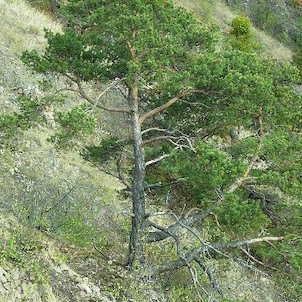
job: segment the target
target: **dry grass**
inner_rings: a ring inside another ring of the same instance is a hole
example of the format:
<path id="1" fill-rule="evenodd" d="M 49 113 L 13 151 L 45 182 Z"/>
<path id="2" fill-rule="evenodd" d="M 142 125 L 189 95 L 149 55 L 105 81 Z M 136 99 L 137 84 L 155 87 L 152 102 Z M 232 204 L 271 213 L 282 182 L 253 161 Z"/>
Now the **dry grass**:
<path id="1" fill-rule="evenodd" d="M 269 57 L 282 60 L 288 61 L 292 61 L 292 51 L 287 47 L 269 35 L 253 27 L 253 32 L 261 44 L 264 50 L 264 54 Z M 213 15 L 215 19 L 220 25 L 223 31 L 227 32 L 232 19 L 236 16 L 235 12 L 232 12 L 226 5 L 222 3 L 217 1 L 217 3 L 214 7 Z"/>
<path id="2" fill-rule="evenodd" d="M 49 28 L 54 31 L 59 31 L 61 27 L 58 23 L 54 22 L 51 18 L 29 6 L 28 4 L 21 0 L 0 0 L 0 8 L 1 6 L 0 15 L 0 48 L 1 52 L 8 51 L 12 54 L 20 55 L 24 50 L 34 48 L 40 48 L 45 44 L 44 33 L 44 27 Z"/>
<path id="3" fill-rule="evenodd" d="M 263 46 L 265 55 L 266 55 L 273 58 L 288 61 L 292 61 L 292 58 L 293 54 L 291 50 L 283 44 L 278 41 L 269 35 L 261 31 L 257 30 L 255 30 L 258 38 L 260 42 Z"/>
<path id="4" fill-rule="evenodd" d="M 0 111 L 3 112 L 11 110 L 13 101 L 17 94 L 18 88 L 26 88 L 29 86 L 36 85 L 39 75 L 33 73 L 21 62 L 20 57 L 21 53 L 28 49 L 43 49 L 47 43 L 44 37 L 44 28 L 48 28 L 56 32 L 61 30 L 61 25 L 55 22 L 48 16 L 36 10 L 22 0 L 0 0 L 0 84 L 2 91 L 0 95 Z M 62 183 L 53 186 L 51 178 L 48 177 L 49 183 L 41 184 L 44 177 L 42 172 L 44 171 L 46 176 L 54 172 L 50 162 L 55 161 L 61 163 L 60 171 L 62 179 L 71 180 L 72 176 L 71 171 L 80 171 L 84 175 L 91 175 L 88 183 L 94 183 L 95 188 L 100 188 L 101 192 L 98 195 L 101 200 L 102 204 L 109 203 L 104 208 L 116 209 L 116 211 L 120 211 L 116 191 L 121 189 L 120 183 L 103 173 L 95 170 L 76 153 L 68 152 L 61 154 L 54 153 L 50 145 L 46 142 L 46 138 L 50 135 L 49 130 L 40 128 L 37 130 L 32 130 L 25 133 L 23 139 L 19 138 L 20 149 L 26 150 L 27 157 L 21 160 L 20 165 L 27 160 L 29 164 L 24 166 L 24 174 L 29 173 L 35 177 L 40 183 L 42 189 L 46 186 L 59 187 Z M 16 192 L 17 188 L 10 182 L 14 181 L 14 175 L 8 175 L 6 179 L 2 177 L 0 185 L 3 193 L 0 198 L 0 202 L 5 203 L 11 200 L 6 194 L 23 194 L 20 188 L 20 192 Z M 7 158 L 1 157 L 1 165 L 8 164 L 16 165 L 18 161 L 13 155 L 7 153 Z M 59 178 L 58 175 L 54 175 L 53 179 Z M 53 152 L 53 158 L 49 157 Z M 83 188 L 84 197 L 86 192 Z M 87 188 L 87 192 L 89 195 L 89 188 Z"/>
<path id="5" fill-rule="evenodd" d="M 22 0 L 0 0 L 0 85 L 2 88 L 2 94 L 0 94 L 0 110 L 10 107 L 11 101 L 15 96 L 16 88 L 22 87 L 24 88 L 36 82 L 37 78 L 20 60 L 20 56 L 22 52 L 28 49 L 42 49 L 45 47 L 44 28 L 48 28 L 56 32 L 61 30 L 61 25 L 54 21 L 48 16 L 36 10 Z"/>
<path id="6" fill-rule="evenodd" d="M 177 4 L 182 6 L 194 13 L 196 17 L 202 20 L 206 17 L 206 19 L 212 16 L 213 21 L 217 22 L 220 26 L 223 32 L 228 32 L 231 21 L 236 16 L 235 12 L 231 11 L 227 5 L 218 0 L 213 1 L 207 0 L 208 1 L 196 0 L 174 0 Z M 254 28 L 253 31 L 255 35 L 259 40 L 263 47 L 265 55 L 273 58 L 288 61 L 292 61 L 292 51 L 287 47 L 273 38 L 269 35 L 259 30 Z"/>
<path id="7" fill-rule="evenodd" d="M 213 5 L 211 4 L 211 0 L 189 0 L 191 1 L 185 0 L 173 0 L 176 4 L 181 6 L 192 12 L 197 18 L 203 21 L 208 21 L 210 18 L 212 14 L 213 9 Z"/>

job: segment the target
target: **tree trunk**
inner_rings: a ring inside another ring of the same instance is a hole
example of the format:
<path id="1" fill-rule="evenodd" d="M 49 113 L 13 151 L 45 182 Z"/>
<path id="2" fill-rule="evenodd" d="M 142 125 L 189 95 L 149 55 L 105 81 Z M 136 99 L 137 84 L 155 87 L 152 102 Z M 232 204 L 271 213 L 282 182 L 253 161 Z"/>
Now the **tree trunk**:
<path id="1" fill-rule="evenodd" d="M 145 222 L 145 196 L 144 192 L 145 172 L 145 164 L 144 151 L 142 145 L 142 138 L 141 127 L 139 122 L 138 101 L 138 91 L 137 86 L 135 83 L 130 90 L 129 98 L 129 102 L 132 112 L 131 114 L 133 135 L 134 161 L 135 162 L 132 186 L 132 205 L 133 211 L 131 232 L 129 246 L 128 266 L 131 270 L 136 263 L 139 265 L 144 262 L 144 244 Z"/>

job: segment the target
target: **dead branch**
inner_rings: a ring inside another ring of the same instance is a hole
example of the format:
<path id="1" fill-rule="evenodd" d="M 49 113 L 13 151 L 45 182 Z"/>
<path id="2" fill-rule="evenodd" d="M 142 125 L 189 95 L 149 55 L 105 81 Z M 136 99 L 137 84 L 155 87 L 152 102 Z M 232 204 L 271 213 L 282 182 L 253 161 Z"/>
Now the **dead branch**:
<path id="1" fill-rule="evenodd" d="M 255 178 L 253 177 L 249 177 L 249 175 L 254 166 L 256 162 L 259 157 L 259 154 L 263 146 L 262 138 L 260 136 L 258 147 L 254 154 L 250 160 L 247 168 L 243 176 L 241 177 L 232 184 L 227 191 L 227 193 L 232 193 L 238 189 L 240 187 L 250 181 L 255 180 Z"/>
<path id="2" fill-rule="evenodd" d="M 168 140 L 166 141 L 173 140 L 179 140 L 185 137 L 180 136 L 164 135 L 160 136 L 154 137 L 153 138 L 146 140 L 143 141 L 143 145 L 150 144 L 150 143 L 162 140 Z"/>
<path id="3" fill-rule="evenodd" d="M 181 178 L 171 181 L 167 183 L 158 182 L 158 183 L 151 184 L 147 184 L 145 185 L 145 189 L 153 189 L 160 188 L 164 187 L 171 186 L 178 184 L 180 182 L 185 181 L 188 179 L 184 177 L 181 177 Z"/>
<path id="4" fill-rule="evenodd" d="M 167 228 L 162 227 L 153 222 L 149 221 L 147 222 L 148 226 L 154 227 L 162 232 L 167 234 L 168 236 L 173 238 L 176 244 L 176 248 L 177 254 L 179 257 L 182 257 L 181 252 L 181 247 L 180 242 L 177 236 Z"/>
<path id="5" fill-rule="evenodd" d="M 100 93 L 96 100 L 96 102 L 100 102 L 98 101 L 109 91 L 114 88 L 120 83 L 124 80 L 126 79 L 124 78 L 120 79 L 117 79 L 113 81 Z"/>
<path id="6" fill-rule="evenodd" d="M 279 270 L 275 268 L 267 265 L 261 261 L 257 259 L 253 256 L 246 250 L 244 248 L 240 248 L 241 251 L 250 259 L 254 262 L 256 262 L 256 263 L 261 265 L 267 268 L 278 271 Z"/>
<path id="7" fill-rule="evenodd" d="M 85 159 L 89 162 L 94 166 L 100 171 L 106 173 L 106 174 L 111 176 L 119 180 L 129 189 L 133 188 L 132 187 L 131 185 L 121 173 L 120 166 L 119 167 L 120 163 L 119 159 L 117 159 L 117 174 L 114 173 L 98 165 L 92 161 L 88 159 Z"/>
<path id="8" fill-rule="evenodd" d="M 242 180 L 240 181 L 237 179 L 229 188 L 226 192 L 221 192 L 217 190 L 217 199 L 212 207 L 204 211 L 199 211 L 194 215 L 187 217 L 184 219 L 178 219 L 174 216 L 177 222 L 169 227 L 171 232 L 178 232 L 181 227 L 183 226 L 187 228 L 191 226 L 195 223 L 205 218 L 209 215 L 213 213 L 213 209 L 223 203 L 225 199 L 225 194 L 231 193 L 243 185 Z M 149 232 L 147 242 L 152 243 L 150 242 L 155 242 L 163 240 L 169 237 L 166 233 L 158 232 Z M 250 172 L 258 154 L 262 146 L 260 143 L 258 148 L 249 165 L 243 177 L 247 180 Z M 171 216 L 176 214 L 170 213 Z M 219 226 L 219 222 L 217 225 Z"/>
<path id="9" fill-rule="evenodd" d="M 200 287 L 207 296 L 209 296 L 209 293 L 207 292 L 199 281 L 198 278 L 198 274 L 196 269 L 189 263 L 186 264 L 188 265 L 186 265 L 191 275 L 191 276 L 196 293 L 199 298 L 200 302 L 201 301 L 203 300 L 198 288 L 198 286 Z"/>
<path id="10" fill-rule="evenodd" d="M 96 100 L 94 100 L 87 95 L 79 79 L 73 77 L 67 74 L 65 74 L 66 77 L 76 84 L 78 88 L 77 89 L 69 87 L 67 87 L 57 91 L 57 92 L 66 91 L 70 91 L 78 94 L 82 96 L 81 97 L 87 101 L 95 107 L 99 108 L 106 111 L 120 113 L 125 113 L 130 114 L 131 112 L 129 109 L 121 108 L 108 107 L 99 102 L 100 98 L 105 95 L 108 91 L 117 85 L 122 79 L 118 80 L 120 81 L 115 81 L 110 85 L 103 91 L 100 94 Z"/>
<path id="11" fill-rule="evenodd" d="M 114 264 L 118 266 L 124 267 L 127 265 L 125 264 L 120 262 L 114 259 L 113 259 L 101 251 L 96 245 L 94 241 L 92 241 L 92 244 L 95 250 L 100 254 L 103 259 Z"/>
<path id="12" fill-rule="evenodd" d="M 210 244 L 206 243 L 188 253 L 186 257 L 186 261 L 190 263 L 191 262 L 197 257 L 201 254 L 213 250 L 218 250 L 239 248 L 245 245 L 255 244 L 263 242 L 278 241 L 284 240 L 283 239 L 283 237 L 264 237 L 260 238 L 255 238 L 241 241 L 225 243 L 218 243 Z M 153 271 L 153 276 L 155 276 L 171 270 L 175 270 L 180 268 L 186 265 L 186 262 L 183 261 L 183 259 L 179 259 L 179 260 L 172 262 L 169 263 L 163 267 L 157 270 Z"/>
<path id="13" fill-rule="evenodd" d="M 167 232 L 158 231 L 156 232 L 149 232 L 147 236 L 147 242 L 149 243 L 161 241 L 170 237 L 169 233 L 170 234 L 172 234 L 176 235 L 179 230 L 184 226 L 188 227 L 201 220 L 207 217 L 211 212 L 211 210 L 207 210 L 205 211 L 199 211 L 195 214 L 191 216 L 183 218 L 184 219 L 177 219 L 175 223 L 166 228 Z M 171 212 L 167 213 L 167 214 L 171 215 Z"/>
<path id="14" fill-rule="evenodd" d="M 224 296 L 222 291 L 217 280 L 214 276 L 212 272 L 209 267 L 206 266 L 202 261 L 200 257 L 196 256 L 194 259 L 197 264 L 198 262 L 198 264 L 207 275 L 212 285 L 212 286 L 220 295 L 222 297 Z"/>
<path id="15" fill-rule="evenodd" d="M 280 196 L 278 196 L 278 194 L 271 192 L 268 188 L 264 188 L 258 187 L 254 185 L 244 185 L 244 188 L 249 195 L 249 199 L 254 199 L 262 201 L 262 206 L 263 210 L 272 220 L 277 221 L 282 221 L 282 219 L 278 214 L 273 211 L 272 206 L 276 204 L 281 200 Z"/>
<path id="16" fill-rule="evenodd" d="M 154 128 L 149 128 L 144 130 L 141 132 L 142 134 L 143 135 L 149 132 L 154 131 L 161 132 L 172 133 L 167 129 L 165 129 L 153 127 Z"/>
<path id="17" fill-rule="evenodd" d="M 146 167 L 159 162 L 166 158 L 170 157 L 171 156 L 173 155 L 171 154 L 163 154 L 163 155 L 159 157 L 152 160 L 148 161 L 145 163 L 145 167 Z"/>
<path id="18" fill-rule="evenodd" d="M 191 142 L 189 138 L 185 137 L 180 137 L 176 142 L 171 139 L 169 139 L 169 142 L 176 147 L 175 148 L 175 149 L 179 149 L 181 150 L 185 149 L 189 149 L 195 153 L 196 153 L 196 151 Z M 189 143 L 187 144 L 182 144 L 181 141 L 184 141 L 185 140 Z"/>

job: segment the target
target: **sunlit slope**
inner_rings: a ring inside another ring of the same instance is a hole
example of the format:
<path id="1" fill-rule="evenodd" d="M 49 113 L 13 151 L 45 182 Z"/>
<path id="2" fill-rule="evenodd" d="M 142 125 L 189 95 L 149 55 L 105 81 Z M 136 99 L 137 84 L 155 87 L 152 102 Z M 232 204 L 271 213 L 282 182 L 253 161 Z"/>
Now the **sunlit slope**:
<path id="1" fill-rule="evenodd" d="M 174 0 L 174 2 L 180 5 L 193 12 L 196 17 L 202 21 L 207 21 L 211 20 L 217 23 L 221 26 L 223 32 L 227 34 L 229 29 L 229 25 L 234 17 L 236 17 L 236 13 L 230 10 L 228 6 L 219 0 L 211 1 L 213 0 Z M 292 51 L 286 46 L 262 31 L 255 28 L 252 30 L 259 40 L 262 45 L 264 53 L 268 56 L 274 58 L 288 61 L 292 61 Z"/>

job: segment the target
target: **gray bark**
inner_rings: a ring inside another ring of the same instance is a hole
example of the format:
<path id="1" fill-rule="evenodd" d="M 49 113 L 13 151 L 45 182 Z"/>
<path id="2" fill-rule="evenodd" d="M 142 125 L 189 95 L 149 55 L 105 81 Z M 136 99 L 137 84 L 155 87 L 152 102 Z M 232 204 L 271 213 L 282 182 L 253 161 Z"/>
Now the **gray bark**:
<path id="1" fill-rule="evenodd" d="M 145 171 L 145 164 L 144 151 L 142 145 L 142 136 L 141 127 L 139 122 L 138 101 L 138 92 L 136 83 L 135 82 L 130 91 L 129 98 L 129 104 L 131 109 L 131 115 L 133 135 L 134 164 L 134 170 L 132 186 L 132 207 L 133 211 L 132 218 L 132 223 L 129 247 L 128 266 L 131 270 L 136 262 L 142 264 L 144 261 L 144 244 L 145 222 L 146 217 L 145 208 L 145 195 L 144 191 Z"/>

